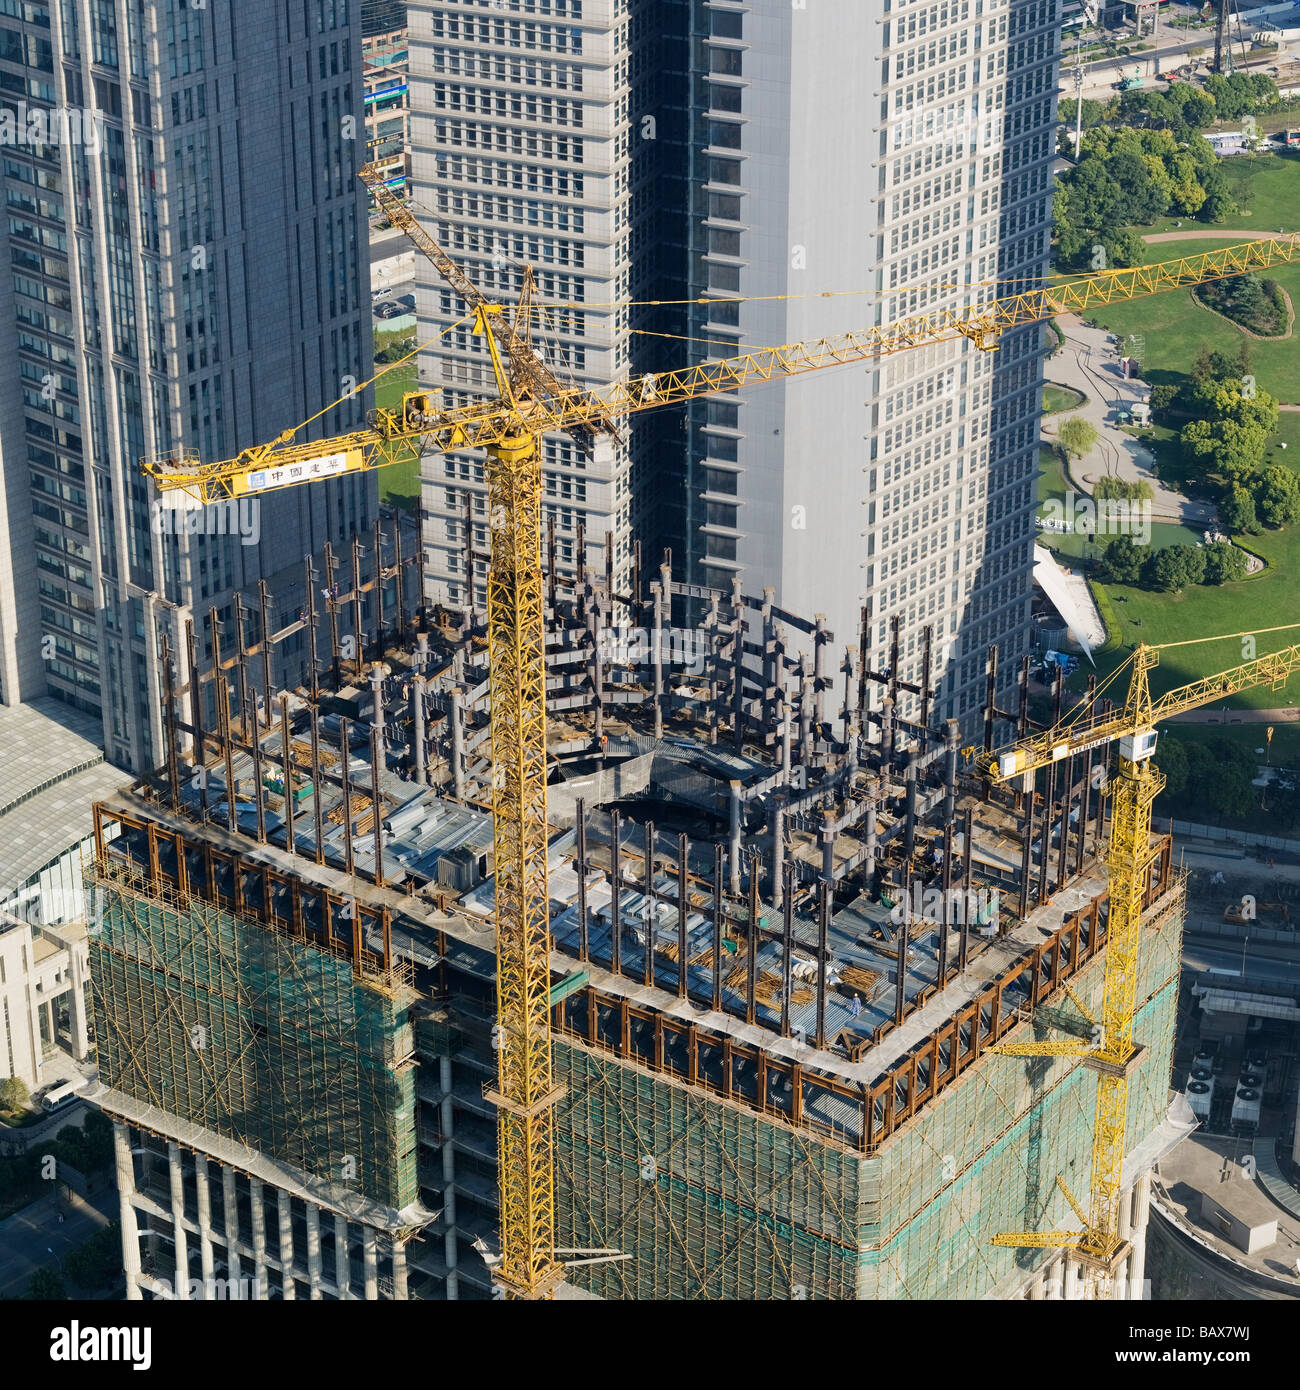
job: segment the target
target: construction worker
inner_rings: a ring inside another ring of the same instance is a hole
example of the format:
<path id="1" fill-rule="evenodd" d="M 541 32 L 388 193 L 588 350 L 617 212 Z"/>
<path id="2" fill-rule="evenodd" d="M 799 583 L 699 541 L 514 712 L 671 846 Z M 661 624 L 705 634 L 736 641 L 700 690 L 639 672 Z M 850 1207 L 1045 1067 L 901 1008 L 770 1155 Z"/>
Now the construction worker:
<path id="1" fill-rule="evenodd" d="M 856 992 L 853 996 L 851 1006 L 851 1015 L 855 1020 L 861 1015 L 862 1009 L 861 1001 Z"/>

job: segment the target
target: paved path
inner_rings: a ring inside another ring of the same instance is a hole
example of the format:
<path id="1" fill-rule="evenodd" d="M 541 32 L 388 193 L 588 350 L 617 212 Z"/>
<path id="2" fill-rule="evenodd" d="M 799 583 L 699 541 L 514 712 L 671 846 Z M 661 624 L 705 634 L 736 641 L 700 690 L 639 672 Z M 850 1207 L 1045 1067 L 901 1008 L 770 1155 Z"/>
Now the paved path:
<path id="1" fill-rule="evenodd" d="M 1118 350 L 1106 330 L 1086 326 L 1076 315 L 1060 315 L 1057 320 L 1066 338 L 1063 346 L 1045 365 L 1048 382 L 1072 388 L 1088 397 L 1080 408 L 1044 417 L 1043 435 L 1053 440 L 1060 421 L 1078 414 L 1098 427 L 1099 444 L 1087 458 L 1071 462 L 1071 482 L 1090 496 L 1097 476 L 1109 474 L 1131 481 L 1147 481 L 1153 489 L 1152 514 L 1155 519 L 1181 523 L 1201 532 L 1215 519 L 1215 509 L 1208 503 L 1192 500 L 1162 484 L 1153 471 L 1154 457 L 1150 450 L 1119 427 L 1114 416 L 1146 397 L 1147 386 L 1120 375 Z"/>
<path id="2" fill-rule="evenodd" d="M 1146 244 L 1156 244 L 1186 240 L 1227 239 L 1249 240 L 1256 239 L 1271 239 L 1279 236 L 1278 230 L 1210 229 L 1198 228 L 1191 230 L 1177 230 L 1160 233 L 1144 235 L 1142 239 Z"/>
<path id="3" fill-rule="evenodd" d="M 1296 723 L 1300 721 L 1300 706 L 1269 709 L 1229 709 L 1225 720 L 1223 711 L 1217 708 L 1213 709 L 1203 708 L 1172 716 L 1169 722 L 1178 722 L 1219 725 Z"/>

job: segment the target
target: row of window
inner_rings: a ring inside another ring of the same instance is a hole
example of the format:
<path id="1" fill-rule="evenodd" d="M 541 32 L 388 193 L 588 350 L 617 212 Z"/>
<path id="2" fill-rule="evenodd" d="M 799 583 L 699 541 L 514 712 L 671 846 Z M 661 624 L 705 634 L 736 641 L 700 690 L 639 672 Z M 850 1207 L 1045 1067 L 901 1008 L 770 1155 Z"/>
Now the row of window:
<path id="1" fill-rule="evenodd" d="M 476 53 L 453 49 L 435 48 L 432 52 L 433 73 L 472 78 L 476 77 L 504 84 L 534 86 L 556 90 L 582 92 L 583 69 L 575 64 L 546 61 L 509 59 L 499 54 Z"/>
<path id="2" fill-rule="evenodd" d="M 437 11 L 430 18 L 432 38 L 492 45 L 496 47 L 525 48 L 542 52 L 583 54 L 583 31 L 579 28 L 540 23 L 512 21 L 455 15 Z"/>
<path id="3" fill-rule="evenodd" d="M 539 122 L 551 126 L 581 128 L 583 124 L 584 104 L 575 100 L 450 83 L 437 82 L 433 83 L 434 111 L 463 112 L 506 120 Z"/>

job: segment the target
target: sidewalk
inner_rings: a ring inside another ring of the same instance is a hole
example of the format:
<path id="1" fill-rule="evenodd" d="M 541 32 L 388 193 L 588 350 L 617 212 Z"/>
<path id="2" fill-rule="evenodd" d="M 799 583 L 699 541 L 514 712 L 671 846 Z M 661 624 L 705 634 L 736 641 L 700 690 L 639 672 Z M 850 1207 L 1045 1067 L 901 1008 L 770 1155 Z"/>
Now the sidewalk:
<path id="1" fill-rule="evenodd" d="M 1300 706 L 1270 709 L 1231 709 L 1226 712 L 1226 720 L 1221 709 L 1202 708 L 1171 716 L 1167 722 L 1179 722 L 1212 725 L 1271 724 L 1300 722 Z"/>

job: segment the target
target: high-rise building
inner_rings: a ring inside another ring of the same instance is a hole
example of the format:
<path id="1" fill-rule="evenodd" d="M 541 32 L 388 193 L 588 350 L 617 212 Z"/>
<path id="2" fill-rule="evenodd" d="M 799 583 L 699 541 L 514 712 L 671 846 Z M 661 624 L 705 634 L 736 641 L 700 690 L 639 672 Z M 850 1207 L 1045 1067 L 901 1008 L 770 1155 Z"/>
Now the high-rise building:
<path id="1" fill-rule="evenodd" d="M 374 33 L 366 32 L 363 38 L 363 71 L 367 156 L 367 163 L 378 167 L 388 185 L 404 195 L 407 191 L 407 172 L 409 161 L 409 107 L 408 58 L 406 28 L 403 22 L 399 27 Z"/>
<path id="2" fill-rule="evenodd" d="M 364 154 L 358 0 L 315 0 L 279 15 L 252 0 L 203 7 L 154 0 L 48 4 L 38 0 L 0 2 L 0 153 L 7 210 L 8 269 L 0 286 L 0 317 L 17 370 L 1 389 L 0 700 L 11 703 L 48 694 L 102 717 L 106 750 L 114 763 L 138 768 L 155 765 L 161 746 L 159 635 L 168 632 L 185 680 L 184 619 L 194 618 L 200 648 L 211 650 L 210 609 L 229 631 L 237 591 L 256 601 L 260 580 L 269 584 L 268 620 L 277 629 L 296 618 L 305 585 L 304 556 L 369 530 L 378 509 L 374 480 L 342 480 L 203 510 L 157 509 L 138 460 L 191 448 L 201 459 L 223 458 L 310 419 L 309 431 L 324 435 L 361 424 L 362 397 L 324 409 L 372 373 L 365 194 L 354 173 Z M 280 680 L 304 654 L 286 647 Z"/>
<path id="3" fill-rule="evenodd" d="M 665 103 L 659 93 L 679 89 L 681 6 L 664 0 L 532 0 L 487 6 L 462 0 L 417 0 L 410 5 L 412 196 L 430 231 L 486 293 L 514 303 L 526 262 L 536 269 L 539 307 L 531 323 L 547 362 L 561 379 L 595 386 L 684 360 L 680 343 L 652 336 L 663 320 L 627 302 L 678 297 L 685 280 L 681 100 Z M 548 435 L 544 444 L 547 525 L 555 528 L 557 567 L 567 575 L 581 562 L 603 569 L 608 538 L 615 587 L 626 593 L 634 532 L 650 540 L 650 526 L 638 524 L 664 480 L 657 463 L 681 458 L 679 420 L 650 417 L 626 422 L 617 440 L 602 438 L 589 450 L 565 435 Z M 427 586 L 434 601 L 483 607 L 487 563 L 468 554 L 487 550 L 486 492 L 480 456 L 449 454 L 427 462 L 422 482 Z M 440 334 L 420 356 L 421 380 L 443 389 L 443 401 L 460 401 L 495 390 L 488 355 L 461 318 L 466 308 L 430 267 L 417 262 L 417 309 L 424 339 Z M 472 590 L 465 568 L 477 569 Z"/>
<path id="4" fill-rule="evenodd" d="M 1095 1263 L 1060 1241 L 1115 1169 L 1093 1166 L 1100 1069 L 1114 1066 L 1079 1043 L 1115 985 L 1103 850 L 1110 797 L 1092 798 L 1093 751 L 1061 761 L 1031 822 L 1011 789 L 966 776 L 956 727 L 916 714 L 898 740 L 888 711 L 866 711 L 874 736 L 858 749 L 850 716 L 823 738 L 822 698 L 774 630 L 808 618 L 704 594 L 719 656 L 717 685 L 584 645 L 594 620 L 607 631 L 612 605 L 600 579 L 576 588 L 559 581 L 546 641 L 561 658 L 548 685 L 549 957 L 554 1124 L 538 1127 L 554 1183 L 555 1243 L 572 1290 L 630 1299 L 818 1299 L 1089 1298 Z M 127 1298 L 488 1298 L 502 1228 L 496 1093 L 500 1035 L 515 1017 L 495 993 L 500 861 L 494 856 L 487 655 L 474 632 L 392 635 L 366 695 L 322 677 L 318 701 L 300 702 L 293 745 L 277 729 L 208 751 L 250 805 L 262 785 L 284 790 L 264 815 L 204 820 L 201 789 L 159 773 L 97 804 L 92 874 L 100 922 L 87 943 L 98 1082 L 87 1097 L 114 1121 Z M 1170 836 L 1151 837 L 1131 989 L 1136 1054 L 1125 1068 L 1122 1181 L 1112 1191 L 1115 1298 L 1143 1298 L 1151 1167 L 1195 1125 L 1182 1095 L 1169 1096 L 1185 898 Z M 544 1199 L 514 1165 L 503 1200 Z M 371 722 L 369 750 L 337 718 L 347 707 Z M 778 705 L 796 711 L 789 737 L 770 741 Z M 205 685 L 235 684 L 235 671 L 204 671 Z M 1019 1050 L 1048 1033 L 1053 1056 Z M 692 585 L 663 575 L 674 600 Z"/>
<path id="5" fill-rule="evenodd" d="M 988 298 L 1039 279 L 1047 270 L 1057 46 L 1055 7 L 1049 0 L 882 0 L 849 6 L 719 2 L 695 7 L 697 64 L 708 72 L 694 89 L 693 182 L 708 191 L 690 220 L 692 350 L 701 355 L 804 340 Z M 1006 336 L 994 354 L 961 339 L 724 398 L 693 403 L 683 537 L 692 579 L 717 586 L 738 570 L 749 593 L 771 584 L 780 603 L 797 611 L 824 610 L 839 643 L 856 646 L 864 607 L 873 665 L 890 665 L 889 620 L 897 614 L 912 637 L 899 656 L 901 679 L 919 680 L 924 625 L 933 627 L 934 674 L 945 713 L 968 718 L 981 702 L 988 643 L 1021 649 L 1029 614 L 1042 329 L 1031 327 Z"/>
<path id="6" fill-rule="evenodd" d="M 414 189 L 435 233 L 491 291 L 510 299 L 522 259 L 538 264 L 545 297 L 587 306 L 555 314 L 563 360 L 596 386 L 639 371 L 810 338 L 977 300 L 1042 276 L 1047 265 L 1057 37 L 1051 0 L 879 0 L 846 6 L 723 0 L 637 5 L 618 0 L 426 0 L 411 7 Z M 580 460 L 566 443 L 548 444 L 548 497 L 566 539 L 583 515 L 589 544 L 609 530 L 620 574 L 637 538 L 649 568 L 664 544 L 683 557 L 692 583 L 726 589 L 736 573 L 748 594 L 772 587 L 779 605 L 824 614 L 839 643 L 857 648 L 864 611 L 870 657 L 877 669 L 890 661 L 888 620 L 899 615 L 916 644 L 898 655 L 902 680 L 920 679 L 924 625 L 932 627 L 933 674 L 945 712 L 968 718 L 981 701 L 988 644 L 1020 645 L 1028 623 L 1042 331 L 1031 327 L 1008 335 L 992 355 L 963 340 L 695 403 L 684 413 L 633 422 L 608 467 Z M 463 488 L 482 489 L 470 458 L 430 463 L 423 500 L 432 526 L 427 566 L 436 597 L 463 603 Z M 421 364 L 429 384 L 486 388 L 485 361 L 462 328 L 435 344 Z M 420 299 L 421 317 L 439 332 L 462 310 L 432 279 Z M 652 325 L 617 300 L 684 300 Z"/>

